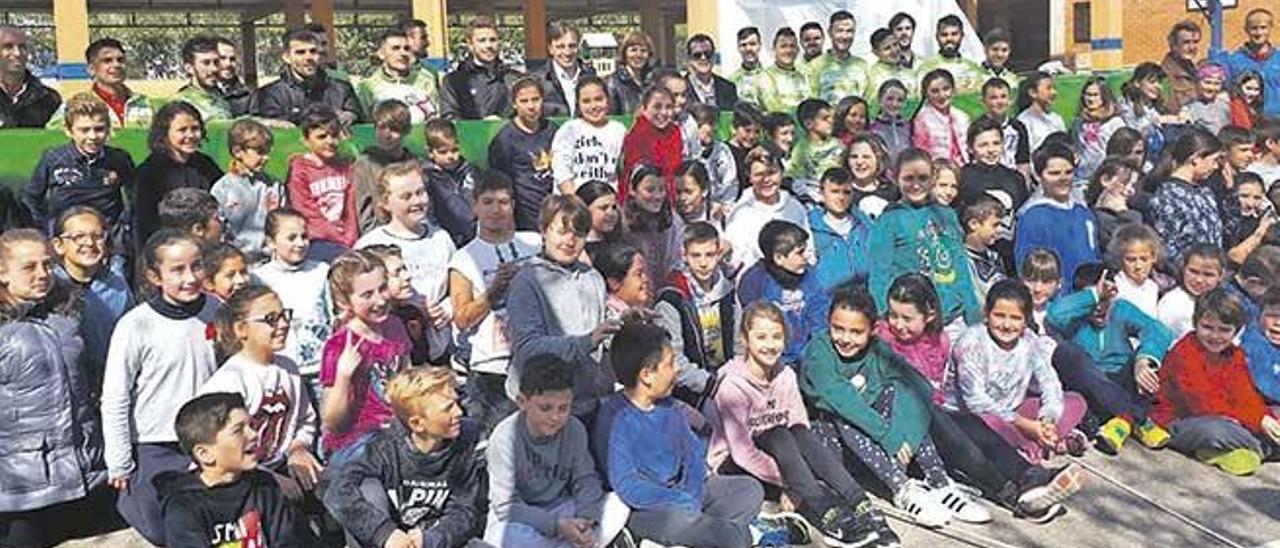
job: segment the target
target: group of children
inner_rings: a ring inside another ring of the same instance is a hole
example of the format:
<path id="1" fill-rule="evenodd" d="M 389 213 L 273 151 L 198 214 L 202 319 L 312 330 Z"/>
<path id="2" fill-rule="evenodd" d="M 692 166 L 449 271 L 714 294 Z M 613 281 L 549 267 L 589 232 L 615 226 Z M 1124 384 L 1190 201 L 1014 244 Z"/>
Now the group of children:
<path id="1" fill-rule="evenodd" d="M 139 167 L 108 142 L 109 107 L 87 94 L 68 100 L 64 122 L 70 144 L 47 151 L 21 197 L 36 223 L 0 234 L 0 316 L 16 419 L 0 433 L 0 545 L 47 546 L 52 515 L 112 486 L 118 513 L 150 543 L 178 547 L 228 545 L 310 546 L 344 541 L 354 546 L 601 546 L 624 538 L 685 546 L 736 546 L 823 542 L 834 547 L 901 544 L 862 487 L 866 484 L 923 527 L 992 520 L 983 499 L 1035 523 L 1051 520 L 1087 481 L 1083 469 L 1056 458 L 1096 448 L 1115 455 L 1130 436 L 1149 449 L 1171 448 L 1233 474 L 1253 473 L 1280 443 L 1280 271 L 1269 166 L 1280 164 L 1280 120 L 1208 128 L 1223 74 L 1210 65 L 1200 72 L 1206 105 L 1189 106 L 1179 120 L 1148 117 L 1150 74 L 1139 69 L 1118 106 L 1103 81 L 1089 81 L 1071 134 L 1051 107 L 1057 95 L 1052 78 L 1038 73 L 1020 82 L 1015 117 L 1005 77 L 980 84 L 985 113 L 973 119 L 951 105 L 957 77 L 941 67 L 910 83 L 889 77 L 879 86 L 874 123 L 866 100 L 801 99 L 793 117 L 739 104 L 727 143 L 715 134 L 720 112 L 688 103 L 688 80 L 674 71 L 655 71 L 630 129 L 609 118 L 608 89 L 597 77 L 577 81 L 575 118 L 559 126 L 543 117 L 538 83 L 514 83 L 515 116 L 489 145 L 490 170 L 469 165 L 449 121 L 427 120 L 425 158 L 403 146 L 412 118 L 405 104 L 387 100 L 372 110 L 377 141 L 353 160 L 339 146 L 347 131 L 332 108 L 312 105 L 299 118 L 307 152 L 290 158 L 283 185 L 262 172 L 274 144 L 270 128 L 250 118 L 230 125 L 226 174 L 198 149 L 205 130 L 199 111 L 180 101 L 155 114 L 149 156 Z M 901 112 L 913 88 L 925 97 L 914 118 Z"/>

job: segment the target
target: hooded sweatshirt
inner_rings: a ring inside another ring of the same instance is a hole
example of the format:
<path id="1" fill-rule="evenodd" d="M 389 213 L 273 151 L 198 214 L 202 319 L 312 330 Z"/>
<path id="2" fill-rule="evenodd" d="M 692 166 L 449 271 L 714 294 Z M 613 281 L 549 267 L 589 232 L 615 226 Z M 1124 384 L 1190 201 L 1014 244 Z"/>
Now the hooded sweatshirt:
<path id="1" fill-rule="evenodd" d="M 165 543 L 170 548 L 215 548 L 235 546 L 255 546 L 275 548 L 303 548 L 314 546 L 316 542 L 301 512 L 287 501 L 275 479 L 266 472 L 255 470 L 244 473 L 230 483 L 210 487 L 205 485 L 198 472 L 164 472 L 154 479 L 161 502 L 166 534 Z"/>
<path id="2" fill-rule="evenodd" d="M 637 164 L 643 163 L 658 168 L 667 184 L 667 198 L 673 205 L 676 192 L 674 175 L 683 160 L 684 144 L 681 130 L 678 121 L 674 120 L 664 129 L 659 129 L 643 114 L 637 114 L 630 130 L 624 138 L 622 150 L 623 167 L 619 181 L 619 203 L 624 204 L 629 194 L 628 183 L 629 176 Z"/>
<path id="3" fill-rule="evenodd" d="M 913 142 L 916 147 L 925 150 L 935 159 L 949 159 L 957 165 L 966 165 L 968 158 L 968 151 L 966 145 L 967 135 L 970 122 L 968 115 L 958 108 L 949 105 L 944 111 L 927 102 L 921 105 L 912 121 L 913 128 L 912 132 Z"/>
<path id="4" fill-rule="evenodd" d="M 477 223 L 472 206 L 475 180 L 478 175 L 477 169 L 463 158 L 458 164 L 452 167 L 443 167 L 431 162 L 424 162 L 423 171 L 429 198 L 429 205 L 434 222 L 448 233 L 457 247 L 463 246 L 474 237 Z"/>
<path id="5" fill-rule="evenodd" d="M 597 271 L 581 262 L 561 265 L 541 255 L 529 261 L 513 278 L 508 291 L 507 304 L 510 317 L 519 319 L 510 325 L 513 348 L 514 374 L 508 374 L 509 394 L 517 386 L 520 373 L 529 357 L 548 354 L 575 366 L 574 414 L 579 417 L 595 409 L 597 398 L 613 391 L 614 377 L 611 367 L 600 362 L 601 351 L 592 341 L 591 333 L 606 317 L 606 290 L 603 278 Z"/>
<path id="6" fill-rule="evenodd" d="M 601 513 L 604 494 L 596 466 L 588 447 L 587 431 L 581 422 L 573 417 L 555 434 L 540 438 L 532 436 L 525 413 L 518 412 L 510 415 L 495 426 L 486 449 L 486 465 L 489 481 L 490 521 L 525 524 L 531 526 L 547 537 L 556 537 L 559 517 L 552 509 L 567 501 L 573 500 L 576 517 L 598 523 Z"/>
<path id="7" fill-rule="evenodd" d="M 705 292 L 688 271 L 683 268 L 672 273 L 665 287 L 655 295 L 655 309 L 665 303 L 678 312 L 683 345 L 683 353 L 691 363 L 705 370 L 716 370 L 735 354 L 735 335 L 740 312 L 733 283 L 725 275 L 717 273 L 715 283 Z"/>
<path id="8" fill-rule="evenodd" d="M 824 333 L 814 337 L 805 348 L 805 365 L 798 385 L 815 407 L 846 421 L 876 441 L 887 454 L 895 454 L 904 444 L 915 450 L 928 432 L 930 421 L 932 385 L 921 374 L 880 340 L 872 338 L 869 346 L 850 359 L 839 356 L 829 335 Z M 895 389 L 890 417 L 884 418 L 872 406 L 888 386 Z"/>
<path id="9" fill-rule="evenodd" d="M 830 217 L 823 208 L 818 207 L 810 210 L 808 216 L 817 263 L 814 267 L 818 279 L 825 290 L 830 291 L 843 284 L 856 280 L 865 281 L 869 273 L 868 253 L 872 227 L 872 222 L 861 210 L 851 209 L 845 219 L 844 231 L 833 225 Z"/>
<path id="10" fill-rule="evenodd" d="M 1060 262 L 1060 270 L 1064 279 L 1070 280 L 1078 266 L 1085 263 L 1099 261 L 1101 257 L 1098 242 L 1098 226 L 1095 214 L 1082 204 L 1075 202 L 1064 203 L 1042 196 L 1030 199 L 1024 206 L 1018 217 L 1014 248 L 1015 264 L 1021 265 L 1028 254 L 1036 247 L 1043 247 L 1055 251 Z"/>
<path id="11" fill-rule="evenodd" d="M 752 303 L 762 300 L 776 304 L 784 314 L 787 326 L 787 340 L 781 359 L 784 364 L 798 366 L 805 346 L 813 334 L 824 332 L 827 328 L 827 316 L 831 295 L 822 285 L 815 271 L 811 268 L 798 275 L 787 271 L 775 265 L 767 258 L 754 265 L 743 274 L 739 280 L 738 295 L 740 308 L 745 309 Z"/>
<path id="12" fill-rule="evenodd" d="M 519 229 L 530 230 L 537 226 L 537 218 L 543 198 L 552 192 L 555 185 L 553 174 L 553 145 L 557 130 L 556 124 L 544 119 L 532 134 L 521 128 L 514 120 L 503 127 L 488 145 L 488 164 L 494 169 L 507 175 L 513 182 L 515 194 L 515 218 Z"/>
<path id="13" fill-rule="evenodd" d="M 110 477 L 120 477 L 133 472 L 135 466 L 133 447 L 134 443 L 170 443 L 178 441 L 173 422 L 181 405 L 193 397 L 217 367 L 212 344 L 214 317 L 218 307 L 217 299 L 202 296 L 199 300 L 184 306 L 171 305 L 161 297 L 156 297 L 124 314 L 113 333 L 106 362 L 101 403 L 106 460 Z"/>
<path id="14" fill-rule="evenodd" d="M 324 505 L 362 546 L 384 546 L 393 531 L 414 528 L 422 530 L 422 547 L 445 548 L 464 546 L 467 540 L 481 533 L 485 508 L 485 484 L 483 459 L 477 447 L 479 429 L 475 423 L 464 418 L 459 436 L 445 442 L 430 453 L 422 453 L 415 447 L 406 428 L 398 421 L 376 434 L 360 454 L 337 472 L 324 496 Z M 390 500 L 390 512 L 365 499 L 360 487 L 367 479 L 380 483 Z"/>
<path id="15" fill-rule="evenodd" d="M 745 271 L 762 257 L 758 241 L 760 232 L 770 220 L 783 220 L 791 222 L 809 231 L 807 216 L 804 206 L 787 192 L 779 191 L 778 201 L 774 204 L 767 204 L 756 199 L 754 192 L 748 190 L 743 193 L 726 218 L 724 234 L 732 246 L 733 260 L 739 263 L 739 271 Z M 813 245 L 811 239 L 809 245 Z"/>
<path id="16" fill-rule="evenodd" d="M 760 380 L 749 372 L 746 359 L 739 356 L 721 368 L 718 374 L 719 384 L 715 397 L 717 408 L 707 459 L 710 469 L 717 470 L 729 460 L 758 480 L 779 486 L 784 485 L 780 470 L 774 458 L 756 446 L 753 440 L 759 434 L 776 427 L 809 426 L 809 419 L 799 390 L 795 370 L 780 364 L 774 366 L 774 377 L 769 381 Z"/>
<path id="17" fill-rule="evenodd" d="M 868 286 L 880 310 L 886 309 L 889 288 L 895 279 L 904 274 L 917 272 L 929 277 L 939 294 L 944 325 L 962 316 L 967 324 L 980 322 L 981 310 L 969 272 L 964 244 L 964 233 L 953 210 L 933 203 L 914 205 L 901 201 L 888 207 L 876 222 L 871 234 L 870 251 L 870 263 L 878 266 L 871 269 Z"/>

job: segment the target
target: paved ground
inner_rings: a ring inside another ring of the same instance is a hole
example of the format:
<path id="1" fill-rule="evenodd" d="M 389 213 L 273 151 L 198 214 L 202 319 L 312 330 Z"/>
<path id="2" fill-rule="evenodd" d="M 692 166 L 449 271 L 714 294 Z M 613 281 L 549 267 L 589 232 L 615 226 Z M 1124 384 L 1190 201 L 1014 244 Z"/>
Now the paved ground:
<path id="1" fill-rule="evenodd" d="M 984 526 L 952 526 L 940 533 L 927 532 L 895 521 L 893 526 L 901 534 L 907 547 L 943 548 L 973 546 L 986 548 L 1027 547 L 1099 548 L 1156 547 L 1199 547 L 1233 546 L 1216 540 L 1095 475 L 1088 489 L 1069 503 L 1070 512 L 1047 525 L 1034 525 L 1010 518 L 1009 513 L 993 510 L 997 520 Z M 1210 528 L 1241 547 L 1280 546 L 1280 464 L 1266 464 L 1260 474 L 1247 478 L 1232 478 L 1171 452 L 1149 452 L 1133 444 L 1118 459 L 1091 452 L 1084 461 L 1163 505 Z M 63 548 L 145 548 L 149 545 L 128 530 L 62 544 Z"/>

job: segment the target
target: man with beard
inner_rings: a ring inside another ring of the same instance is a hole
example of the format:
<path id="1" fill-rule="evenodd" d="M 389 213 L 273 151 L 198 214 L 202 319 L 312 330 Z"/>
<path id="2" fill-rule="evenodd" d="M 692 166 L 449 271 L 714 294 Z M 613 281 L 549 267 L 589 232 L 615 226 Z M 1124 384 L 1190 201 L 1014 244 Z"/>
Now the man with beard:
<path id="1" fill-rule="evenodd" d="M 810 64 L 810 80 L 812 97 L 822 99 L 833 105 L 849 95 L 863 96 L 870 92 L 867 87 L 868 66 L 864 60 L 852 54 L 851 49 L 856 29 L 856 22 L 854 17 L 849 11 L 841 10 L 831 14 L 828 31 L 832 42 L 832 50 L 813 60 Z"/>
<path id="2" fill-rule="evenodd" d="M 760 92 L 763 79 L 763 68 L 758 60 L 762 41 L 759 29 L 753 26 L 740 29 L 737 34 L 737 47 L 742 63 L 741 68 L 733 73 L 728 79 L 737 87 L 739 99 L 759 105 L 761 101 Z"/>
<path id="3" fill-rule="evenodd" d="M 687 78 L 689 85 L 686 91 L 689 104 L 700 103 L 711 105 L 722 111 L 731 110 L 738 100 L 737 88 L 733 83 L 713 73 L 713 61 L 715 57 L 715 46 L 710 36 L 703 34 L 696 34 L 687 41 L 688 66 Z"/>
<path id="4" fill-rule="evenodd" d="M 218 87 L 223 97 L 230 105 L 233 118 L 249 114 L 252 110 L 253 90 L 246 86 L 239 76 L 238 55 L 235 46 L 229 39 L 220 36 L 214 38 L 220 59 L 218 78 Z"/>
<path id="5" fill-rule="evenodd" d="M 1264 78 L 1264 114 L 1269 117 L 1280 116 L 1280 57 L 1270 39 L 1274 21 L 1273 12 L 1263 8 L 1257 8 L 1248 13 L 1245 20 L 1246 43 L 1233 53 L 1215 56 L 1224 58 L 1222 62 L 1229 68 L 1231 81 L 1248 70 L 1257 71 Z"/>
<path id="6" fill-rule="evenodd" d="M 436 79 L 418 65 L 411 49 L 408 36 L 397 28 L 386 30 L 379 38 L 379 47 L 376 54 L 383 64 L 357 84 L 356 93 L 360 103 L 365 109 L 365 119 L 372 119 L 372 112 L 378 104 L 388 100 L 398 100 L 409 106 L 411 123 L 419 124 L 439 113 L 439 91 Z"/>
<path id="7" fill-rule="evenodd" d="M 331 107 L 337 112 L 344 126 L 360 120 L 362 111 L 354 90 L 350 84 L 330 77 L 321 64 L 320 43 L 315 33 L 305 28 L 297 28 L 286 33 L 282 41 L 283 48 L 282 57 L 285 65 L 279 79 L 259 89 L 256 101 L 256 115 L 265 118 L 287 121 L 295 125 L 301 120 L 304 109 L 310 104 L 321 103 Z"/>
<path id="8" fill-rule="evenodd" d="M 548 25 L 547 35 L 549 59 L 545 67 L 534 74 L 541 86 L 543 99 L 543 112 L 545 116 L 564 116 L 573 117 L 577 115 L 576 94 L 576 85 L 582 78 L 595 75 L 595 69 L 581 60 L 578 55 L 580 34 L 576 28 L 565 22 L 554 22 Z"/>
<path id="9" fill-rule="evenodd" d="M 180 88 L 174 99 L 188 102 L 198 110 L 204 122 L 229 119 L 233 117 L 230 105 L 223 97 L 219 85 L 219 78 L 221 59 L 216 41 L 212 38 L 205 36 L 197 36 L 184 43 L 181 51 L 185 69 L 189 78 L 189 83 Z"/>
<path id="10" fill-rule="evenodd" d="M 479 119 L 490 117 L 509 118 L 513 113 L 511 85 L 521 74 L 504 66 L 500 59 L 500 40 L 497 27 L 493 20 L 487 17 L 477 17 L 468 25 L 467 44 L 471 54 L 470 58 L 462 61 L 454 71 L 445 76 L 442 88 L 442 116 L 448 120 Z"/>
<path id="11" fill-rule="evenodd" d="M 99 99 L 108 106 L 112 116 L 111 127 L 117 127 L 149 128 L 153 115 L 153 110 L 148 97 L 135 93 L 124 84 L 127 78 L 126 57 L 123 45 L 113 38 L 102 38 L 91 43 L 86 50 L 86 58 L 88 70 L 92 79 L 91 91 Z M 46 125 L 47 129 L 62 129 L 64 125 L 66 104 L 64 102 Z"/>
<path id="12" fill-rule="evenodd" d="M 337 66 L 337 61 L 330 46 L 329 35 L 325 27 L 319 23 L 309 23 L 304 28 L 314 34 L 316 38 L 318 48 L 319 64 L 330 78 L 339 81 L 350 83 L 351 79 L 348 73 Z"/>
<path id="13" fill-rule="evenodd" d="M 397 28 L 405 33 L 408 40 L 409 46 L 415 57 L 415 62 L 438 82 L 440 81 L 440 72 L 431 63 L 428 57 L 430 42 L 427 24 L 418 18 L 398 23 Z"/>
<path id="14" fill-rule="evenodd" d="M 922 60 L 918 73 L 924 75 L 936 69 L 944 69 L 951 73 L 955 81 L 955 94 L 961 94 L 979 91 L 986 80 L 986 72 L 979 63 L 961 56 L 960 48 L 964 38 L 964 26 L 962 20 L 954 15 L 947 15 L 938 20 L 936 31 L 938 49 L 937 55 Z"/>
<path id="15" fill-rule="evenodd" d="M 900 54 L 900 64 L 906 69 L 914 71 L 917 59 L 913 49 L 914 34 L 916 27 L 916 20 L 909 13 L 899 12 L 890 18 L 887 28 L 891 31 L 898 42 Z"/>
<path id="16" fill-rule="evenodd" d="M 43 85 L 27 68 L 29 52 L 25 33 L 17 28 L 9 26 L 0 26 L 0 129 L 14 127 L 43 128 L 61 103 L 61 96 L 55 91 Z"/>

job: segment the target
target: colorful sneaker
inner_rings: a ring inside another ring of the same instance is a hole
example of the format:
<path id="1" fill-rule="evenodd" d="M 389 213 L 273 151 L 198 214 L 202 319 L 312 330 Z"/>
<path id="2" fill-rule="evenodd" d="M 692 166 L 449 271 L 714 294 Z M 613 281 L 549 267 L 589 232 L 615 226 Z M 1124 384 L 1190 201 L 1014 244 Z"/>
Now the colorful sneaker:
<path id="1" fill-rule="evenodd" d="M 803 520 L 799 515 L 788 513 L 780 513 L 773 517 L 758 516 L 752 520 L 749 525 L 754 547 L 784 547 L 794 545 L 806 545 L 812 542 Z"/>
<path id="2" fill-rule="evenodd" d="M 952 512 L 942 505 L 939 499 L 922 484 L 916 480 L 909 480 L 899 492 L 894 495 L 894 505 L 908 514 L 919 525 L 929 528 L 938 528 L 948 524 Z"/>
<path id="3" fill-rule="evenodd" d="M 1130 436 L 1132 429 L 1131 424 L 1126 420 L 1120 417 L 1116 417 L 1109 420 L 1100 427 L 1097 433 L 1097 448 L 1102 452 L 1113 456 L 1118 454 L 1125 440 Z"/>
<path id="4" fill-rule="evenodd" d="M 1240 476 L 1252 475 L 1261 465 L 1262 458 L 1258 453 L 1248 449 L 1241 449 L 1222 451 L 1200 450 L 1196 452 L 1196 458 L 1207 464 L 1214 466 L 1229 474 Z"/>
<path id="5" fill-rule="evenodd" d="M 1057 447 L 1055 447 L 1055 452 L 1059 454 L 1067 454 L 1076 457 L 1080 457 L 1085 454 L 1089 445 L 1089 439 L 1084 433 L 1077 429 L 1073 429 L 1060 439 Z"/>
<path id="6" fill-rule="evenodd" d="M 1014 514 L 1018 517 L 1035 520 L 1037 516 L 1044 516 L 1046 511 L 1052 507 L 1061 503 L 1081 490 L 1087 483 L 1087 476 L 1085 470 L 1077 464 L 1069 464 L 1056 469 L 1041 469 L 1030 476 L 1027 487 L 1018 497 Z"/>
<path id="7" fill-rule="evenodd" d="M 827 546 L 835 548 L 858 548 L 871 545 L 877 541 L 878 537 L 875 526 L 872 520 L 873 514 L 864 510 L 861 514 L 855 513 L 854 509 L 838 505 L 829 508 L 815 525 L 819 531 L 822 542 Z"/>
<path id="8" fill-rule="evenodd" d="M 952 517 L 961 522 L 979 524 L 990 522 L 992 518 L 991 514 L 979 503 L 961 489 L 953 482 L 944 487 L 932 490 L 940 504 L 950 512 Z"/>
<path id="9" fill-rule="evenodd" d="M 1171 439 L 1170 433 L 1150 419 L 1146 419 L 1138 428 L 1135 436 L 1144 447 L 1155 450 L 1162 449 L 1168 444 Z"/>

